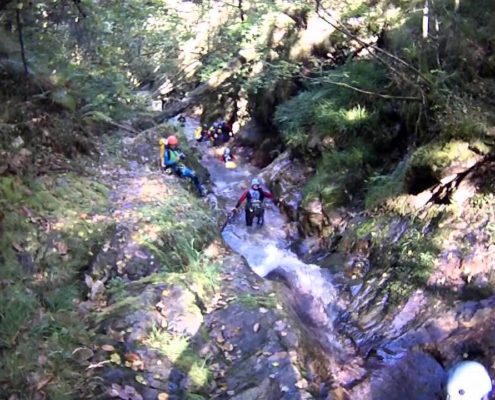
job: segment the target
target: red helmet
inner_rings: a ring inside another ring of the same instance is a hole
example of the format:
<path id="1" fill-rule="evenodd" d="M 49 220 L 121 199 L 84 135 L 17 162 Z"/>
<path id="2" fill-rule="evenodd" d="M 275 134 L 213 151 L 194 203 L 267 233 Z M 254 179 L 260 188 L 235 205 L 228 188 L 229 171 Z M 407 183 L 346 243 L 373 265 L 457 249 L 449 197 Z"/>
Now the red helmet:
<path id="1" fill-rule="evenodd" d="M 173 145 L 178 145 L 178 140 L 176 136 L 174 135 L 172 135 L 168 137 L 167 144 L 170 145 L 175 146 Z"/>

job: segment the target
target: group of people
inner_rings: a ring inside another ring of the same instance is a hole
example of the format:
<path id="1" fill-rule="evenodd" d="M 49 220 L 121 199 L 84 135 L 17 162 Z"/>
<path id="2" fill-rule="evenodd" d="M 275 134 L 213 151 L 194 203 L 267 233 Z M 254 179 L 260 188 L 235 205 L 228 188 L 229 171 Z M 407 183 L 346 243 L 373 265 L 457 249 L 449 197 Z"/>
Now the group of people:
<path id="1" fill-rule="evenodd" d="M 464 399 L 488 400 L 493 387 L 491 379 L 485 367 L 480 363 L 473 361 L 463 361 L 455 366 L 449 371 L 446 388 L 449 400 Z M 176 173 L 179 177 L 190 178 L 201 196 L 205 196 L 206 190 L 200 182 L 195 172 L 180 162 L 185 159 L 185 154 L 178 148 L 179 142 L 175 135 L 171 135 L 166 139 L 160 139 L 160 161 L 162 169 Z M 245 200 L 245 221 L 247 226 L 252 226 L 254 221 L 261 227 L 264 223 L 264 199 L 271 199 L 275 201 L 272 193 L 263 189 L 259 178 L 253 178 L 249 188 L 244 190 L 232 211 L 232 215 L 236 215 Z M 222 158 L 224 162 L 233 161 L 233 156 L 229 148 L 225 148 Z"/>
<path id="2" fill-rule="evenodd" d="M 160 166 L 163 171 L 173 173 L 182 178 L 187 178 L 191 180 L 195 187 L 200 197 L 206 196 L 206 188 L 200 181 L 195 171 L 185 166 L 182 162 L 186 157 L 179 147 L 179 141 L 176 135 L 171 135 L 166 139 L 159 139 L 160 153 Z M 245 207 L 245 220 L 247 226 L 252 226 L 255 218 L 258 226 L 262 226 L 264 222 L 264 199 L 273 199 L 273 195 L 261 187 L 261 183 L 258 178 L 252 179 L 250 187 L 243 192 L 231 214 L 236 215 L 244 201 L 246 202 Z M 225 163 L 233 161 L 234 157 L 229 148 L 225 148 L 222 159 Z"/>
<path id="3" fill-rule="evenodd" d="M 206 123 L 196 129 L 195 134 L 195 138 L 198 142 L 209 141 L 211 142 L 213 146 L 219 146 L 229 141 L 233 135 L 232 126 L 225 121 L 216 121 L 209 127 Z"/>

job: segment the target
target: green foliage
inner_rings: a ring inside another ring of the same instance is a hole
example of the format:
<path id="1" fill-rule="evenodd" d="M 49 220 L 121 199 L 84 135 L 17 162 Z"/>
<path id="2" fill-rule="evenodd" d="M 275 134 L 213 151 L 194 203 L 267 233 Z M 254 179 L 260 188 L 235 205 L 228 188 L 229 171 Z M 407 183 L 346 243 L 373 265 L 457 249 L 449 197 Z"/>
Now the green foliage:
<path id="1" fill-rule="evenodd" d="M 388 253 L 392 258 L 389 261 L 391 277 L 387 284 L 389 294 L 391 303 L 399 303 L 403 301 L 418 287 L 424 287 L 427 281 L 434 269 L 436 259 L 439 253 L 438 244 L 432 238 L 424 234 L 418 229 L 413 227 L 407 231 L 395 248 Z"/>
<path id="2" fill-rule="evenodd" d="M 9 395 L 16 394 L 22 398 L 32 398 L 34 389 L 27 382 L 35 376 L 42 377 L 52 374 L 54 378 L 44 390 L 48 398 L 59 399 L 75 398 L 81 384 L 81 376 L 75 373 L 78 369 L 74 362 L 72 350 L 89 344 L 91 332 L 84 327 L 76 309 L 75 301 L 81 298 L 80 272 L 91 260 L 96 249 L 103 243 L 110 222 L 105 220 L 97 222 L 91 219 L 91 214 L 106 208 L 107 188 L 97 182 L 70 174 L 35 178 L 25 182 L 7 177 L 0 178 L 0 205 L 5 214 L 3 222 L 4 234 L 0 236 L 0 252 L 2 256 L 0 272 L 0 280 L 4 285 L 0 293 L 0 346 L 2 350 L 2 368 L 0 372 L 0 381 L 9 383 L 0 390 L 6 390 Z M 50 221 L 50 229 L 43 228 L 43 221 Z"/>
<path id="3" fill-rule="evenodd" d="M 276 303 L 276 299 L 274 294 L 269 296 L 261 295 L 244 294 L 237 297 L 237 301 L 245 306 L 252 308 L 256 308 L 261 307 L 270 309 L 271 308 L 275 308 L 277 304 Z"/>
<path id="4" fill-rule="evenodd" d="M 262 72 L 244 81 L 244 86 L 249 93 L 253 95 L 260 94 L 262 95 L 266 92 L 274 89 L 279 81 L 288 81 L 292 79 L 300 72 L 301 66 L 300 62 L 288 61 L 282 59 L 263 63 L 264 68 Z"/>
<path id="5" fill-rule="evenodd" d="M 443 177 L 446 169 L 454 163 L 461 163 L 472 159 L 477 155 L 471 151 L 467 142 L 459 141 L 451 141 L 446 143 L 438 142 L 432 143 L 421 147 L 414 152 L 408 164 L 406 174 L 406 180 L 413 185 L 419 179 L 423 179 L 437 181 Z"/>
<path id="6" fill-rule="evenodd" d="M 160 262 L 162 262 L 169 271 L 186 271 L 189 266 L 194 267 L 200 260 L 200 249 L 213 238 L 215 231 L 211 229 L 213 221 L 201 208 L 197 207 L 193 195 L 187 196 L 185 191 L 180 195 L 167 197 L 160 207 L 143 207 L 139 212 L 143 220 L 153 221 L 153 226 L 158 229 L 148 233 L 145 229 L 137 238 L 138 243 L 148 248 Z M 189 197 L 190 202 L 185 202 L 183 197 Z"/>
<path id="7" fill-rule="evenodd" d="M 404 184 L 407 162 L 400 162 L 391 174 L 383 175 L 374 175 L 369 177 L 366 184 L 365 208 L 371 209 L 384 203 L 386 200 L 394 198 L 405 191 Z"/>
<path id="8" fill-rule="evenodd" d="M 380 91 L 385 81 L 382 69 L 372 62 L 365 61 L 346 65 L 337 70 L 322 77 L 314 83 L 314 88 L 310 87 L 297 96 L 278 107 L 275 116 L 275 121 L 279 125 L 286 143 L 291 147 L 295 148 L 309 142 L 312 137 L 332 136 L 336 141 L 345 143 L 349 138 L 359 136 L 367 139 L 368 133 L 376 134 L 379 127 L 378 116 L 377 112 L 380 102 L 370 103 L 355 91 L 339 84 L 342 83 L 354 86 L 364 90 Z"/>
<path id="9" fill-rule="evenodd" d="M 145 3 L 135 0 L 126 0 L 113 5 L 102 5 L 85 1 L 79 5 L 87 17 L 81 17 L 77 8 L 67 4 L 55 7 L 49 0 L 32 3 L 23 8 L 24 28 L 24 37 L 26 44 L 28 63 L 34 73 L 48 77 L 57 88 L 52 94 L 53 101 L 72 111 L 76 109 L 76 103 L 86 111 L 100 111 L 117 118 L 124 117 L 132 107 L 140 105 L 140 100 L 132 91 L 140 83 L 154 79 L 154 74 L 167 72 L 176 73 L 178 69 L 177 58 L 181 50 L 181 43 L 191 37 L 190 29 L 194 26 L 193 20 L 187 23 L 174 8 L 166 7 L 162 1 L 155 0 Z M 14 14 L 14 8 L 7 7 L 6 15 Z"/>
<path id="10" fill-rule="evenodd" d="M 315 198 L 321 199 L 325 207 L 330 208 L 337 206 L 346 204 L 359 191 L 365 177 L 368 163 L 372 160 L 372 156 L 363 145 L 356 145 L 341 151 L 332 151 L 324 153 L 317 165 L 316 173 L 308 182 L 304 188 L 304 193 L 306 202 Z"/>
<path id="11" fill-rule="evenodd" d="M 193 390 L 198 390 L 205 387 L 211 378 L 207 365 L 207 360 L 201 358 L 191 349 L 189 337 L 174 335 L 165 330 L 154 327 L 150 333 L 149 337 L 145 340 L 145 344 L 150 347 L 155 349 L 168 358 L 176 367 L 185 372 L 191 381 Z"/>
<path id="12" fill-rule="evenodd" d="M 274 118 L 282 131 L 283 139 L 288 146 L 299 151 L 314 151 L 315 144 L 326 141 L 333 143 L 334 148 L 322 151 L 321 158 L 317 163 L 317 171 L 304 190 L 307 200 L 320 197 L 326 205 L 330 207 L 344 204 L 352 198 L 370 171 L 370 166 L 377 163 L 376 152 L 381 150 L 381 143 L 387 140 L 388 134 L 386 126 L 382 121 L 382 101 L 371 101 L 345 85 L 350 85 L 365 90 L 380 92 L 386 80 L 383 70 L 370 60 L 348 64 L 317 80 L 314 85 L 278 107 Z"/>

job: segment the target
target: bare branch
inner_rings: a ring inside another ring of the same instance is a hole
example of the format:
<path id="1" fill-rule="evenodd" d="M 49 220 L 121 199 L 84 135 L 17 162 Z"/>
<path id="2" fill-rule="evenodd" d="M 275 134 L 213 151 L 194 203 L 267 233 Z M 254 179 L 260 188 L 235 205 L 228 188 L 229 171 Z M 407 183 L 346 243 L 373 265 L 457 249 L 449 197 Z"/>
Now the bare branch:
<path id="1" fill-rule="evenodd" d="M 240 16 L 241 21 L 244 22 L 245 18 L 245 13 L 243 7 L 243 0 L 238 0 L 238 5 Z"/>
<path id="2" fill-rule="evenodd" d="M 429 0 L 425 0 L 423 10 L 422 31 L 422 37 L 425 41 L 428 38 L 429 34 L 429 27 L 430 13 Z"/>
<path id="3" fill-rule="evenodd" d="M 372 92 L 358 88 L 343 82 L 333 81 L 328 79 L 322 78 L 324 79 L 318 79 L 319 82 L 332 84 L 338 86 L 344 87 L 357 92 L 369 95 L 386 99 L 400 100 L 409 101 L 422 101 L 422 97 L 402 96 L 396 96 L 378 93 L 376 92 Z"/>
<path id="4" fill-rule="evenodd" d="M 82 8 L 80 2 L 81 4 L 81 0 L 72 0 L 72 1 L 83 18 L 86 18 L 87 16 L 87 15 Z"/>
<path id="5" fill-rule="evenodd" d="M 323 10 L 320 8 L 327 16 L 322 15 L 322 13 L 318 11 L 318 16 L 337 30 L 347 36 L 355 40 L 364 46 L 368 44 L 352 33 L 346 28 L 344 24 L 332 16 L 327 10 Z M 371 44 L 368 46 L 372 48 L 376 51 L 380 53 L 413 71 L 417 76 L 431 87 L 434 84 L 416 68 L 399 57 L 398 57 L 375 45 Z M 380 60 L 388 65 L 386 66 L 392 67 L 383 60 Z M 375 57 L 377 56 L 372 53 Z"/>

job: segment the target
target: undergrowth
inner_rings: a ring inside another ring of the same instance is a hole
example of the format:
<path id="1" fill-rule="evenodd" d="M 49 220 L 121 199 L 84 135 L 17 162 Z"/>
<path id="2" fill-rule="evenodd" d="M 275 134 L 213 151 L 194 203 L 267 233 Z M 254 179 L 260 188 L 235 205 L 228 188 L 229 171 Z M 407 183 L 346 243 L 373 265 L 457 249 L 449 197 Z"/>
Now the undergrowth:
<path id="1" fill-rule="evenodd" d="M 103 217 L 96 218 L 107 206 L 107 190 L 105 186 L 93 180 L 69 174 L 62 174 L 24 179 L 6 176 L 0 178 L 0 203 L 5 216 L 2 222 L 3 233 L 0 237 L 1 268 L 0 273 L 0 301 L 2 305 L 0 315 L 0 349 L 3 367 L 0 371 L 0 392 L 4 398 L 15 395 L 20 399 L 28 399 L 43 395 L 55 399 L 76 398 L 82 383 L 80 369 L 72 354 L 75 349 L 90 344 L 92 334 L 83 324 L 76 310 L 77 301 L 81 298 L 83 289 L 79 283 L 81 271 L 90 263 L 106 236 L 112 222 Z"/>

